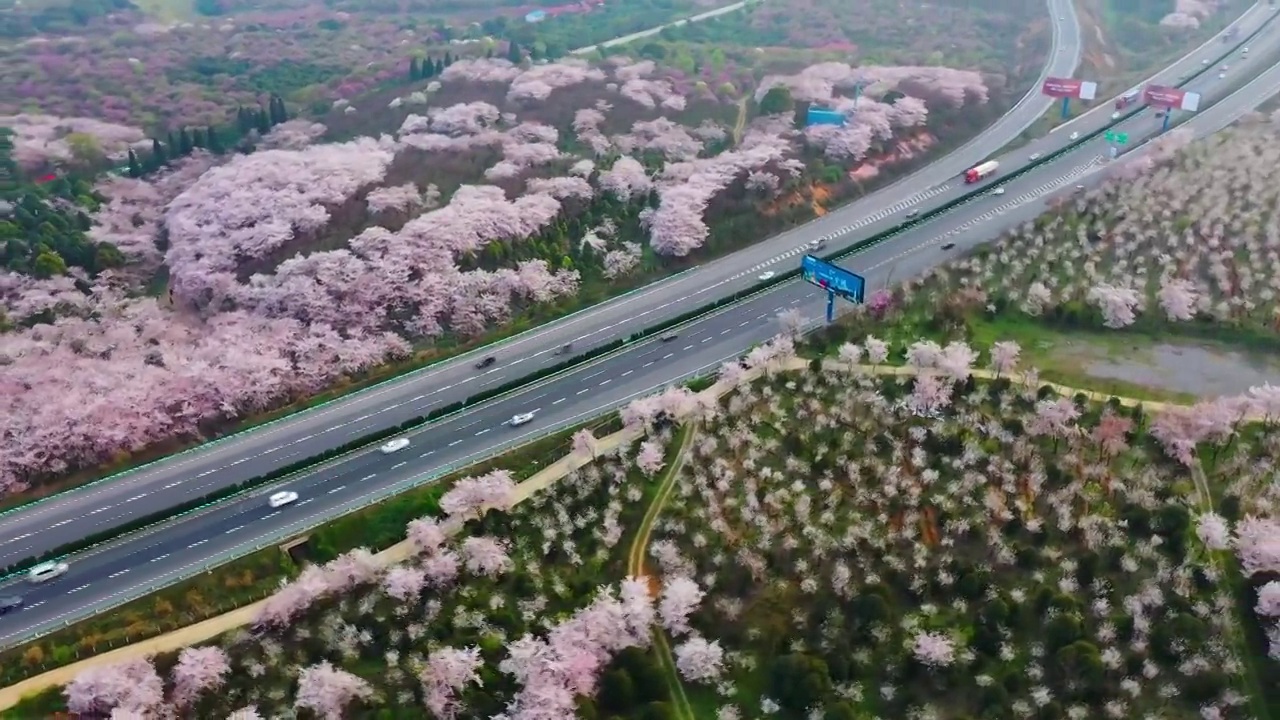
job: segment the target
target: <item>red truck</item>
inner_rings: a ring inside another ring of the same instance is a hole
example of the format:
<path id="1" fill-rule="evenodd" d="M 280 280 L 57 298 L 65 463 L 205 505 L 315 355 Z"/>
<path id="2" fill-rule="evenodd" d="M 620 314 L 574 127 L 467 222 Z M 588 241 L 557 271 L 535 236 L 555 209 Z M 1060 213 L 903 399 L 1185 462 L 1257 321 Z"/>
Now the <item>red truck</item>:
<path id="1" fill-rule="evenodd" d="M 980 164 L 966 171 L 964 176 L 966 183 L 974 183 L 986 178 L 994 174 L 998 167 L 998 162 L 991 160 Z"/>
<path id="2" fill-rule="evenodd" d="M 1115 102 L 1115 106 L 1116 110 L 1122 110 L 1134 104 L 1139 98 L 1142 92 L 1138 89 L 1132 89 L 1120 97 Z"/>

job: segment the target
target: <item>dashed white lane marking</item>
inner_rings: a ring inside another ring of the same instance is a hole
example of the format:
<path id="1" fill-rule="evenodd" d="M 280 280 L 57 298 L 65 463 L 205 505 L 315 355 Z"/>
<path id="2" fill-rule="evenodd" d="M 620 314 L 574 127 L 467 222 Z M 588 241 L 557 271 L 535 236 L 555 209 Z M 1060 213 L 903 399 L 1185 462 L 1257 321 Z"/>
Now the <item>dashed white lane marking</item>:
<path id="1" fill-rule="evenodd" d="M 109 575 L 108 578 L 111 579 L 117 578 L 129 572 L 128 568 L 118 571 Z"/>
<path id="2" fill-rule="evenodd" d="M 561 398 L 552 402 L 551 404 L 554 405 L 560 404 L 566 400 L 566 398 Z"/>
<path id="3" fill-rule="evenodd" d="M 447 447 L 453 447 L 461 443 L 463 441 L 461 440 L 456 440 L 454 441 L 449 443 Z"/>
<path id="4" fill-rule="evenodd" d="M 396 464 L 391 467 L 391 470 L 395 470 L 405 466 L 407 465 L 407 461 L 403 461 L 401 462 Z"/>
<path id="5" fill-rule="evenodd" d="M 327 494 L 334 494 L 342 490 L 347 486 L 341 485 L 333 488 L 327 491 Z"/>
<path id="6" fill-rule="evenodd" d="M 244 526 L 242 525 L 231 528 L 224 532 L 224 534 L 232 534 L 244 528 Z"/>
<path id="7" fill-rule="evenodd" d="M 187 546 L 189 550 L 190 549 L 195 548 L 208 542 L 208 539 L 203 539 L 198 541 Z"/>
<path id="8" fill-rule="evenodd" d="M 1035 200 L 1058 189 L 1073 180 L 1092 171 L 1105 160 L 1100 154 L 1051 181 L 1045 183 L 974 218 L 955 228 L 937 236 L 919 243 L 873 265 L 862 268 L 861 272 L 867 273 L 895 262 L 926 247 L 942 243 L 955 236 L 962 233 L 979 224 L 990 220 L 1019 206 Z"/>
<path id="9" fill-rule="evenodd" d="M 152 563 L 161 561 L 169 557 L 169 554 L 166 554 L 156 557 L 150 560 Z"/>

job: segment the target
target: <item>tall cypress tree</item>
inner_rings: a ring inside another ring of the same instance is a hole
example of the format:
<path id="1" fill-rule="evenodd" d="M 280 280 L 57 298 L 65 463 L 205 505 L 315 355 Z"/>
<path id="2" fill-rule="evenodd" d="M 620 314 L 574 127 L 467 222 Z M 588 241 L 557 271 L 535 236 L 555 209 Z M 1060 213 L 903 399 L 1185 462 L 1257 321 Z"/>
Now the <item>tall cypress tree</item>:
<path id="1" fill-rule="evenodd" d="M 272 126 L 280 124 L 288 120 L 287 111 L 283 99 L 277 95 L 271 96 L 270 113 L 270 122 Z"/>
<path id="2" fill-rule="evenodd" d="M 435 75 L 439 75 L 444 71 L 445 64 L 442 59 L 437 59 L 435 63 Z"/>
<path id="3" fill-rule="evenodd" d="M 451 53 L 448 51 L 446 51 L 443 61 L 443 66 L 447 67 L 453 64 L 453 59 Z"/>
<path id="4" fill-rule="evenodd" d="M 139 178 L 143 173 L 142 169 L 140 166 L 134 150 L 130 148 L 128 151 L 128 175 L 132 178 Z"/>
<path id="5" fill-rule="evenodd" d="M 422 67 L 419 58 L 412 57 L 409 72 L 409 77 L 411 81 L 416 81 L 422 78 Z"/>
<path id="6" fill-rule="evenodd" d="M 207 149 L 214 154 L 220 155 L 225 152 L 225 148 L 221 140 L 220 134 L 216 128 L 210 126 L 207 130 Z"/>
<path id="7" fill-rule="evenodd" d="M 183 127 L 179 133 L 179 155 L 184 157 L 190 155 L 194 147 L 191 136 L 187 128 Z"/>
<path id="8" fill-rule="evenodd" d="M 523 59 L 520 47 L 515 41 L 509 41 L 507 56 L 507 59 L 514 64 L 519 64 Z"/>
<path id="9" fill-rule="evenodd" d="M 254 127 L 254 119 L 250 111 L 243 106 L 239 106 L 237 110 L 237 127 L 241 136 L 247 135 Z"/>
<path id="10" fill-rule="evenodd" d="M 149 164 L 149 169 L 154 170 L 167 164 L 168 158 L 164 145 L 157 139 L 153 139 L 152 146 L 151 156 Z"/>
<path id="11" fill-rule="evenodd" d="M 206 146 L 204 129 L 198 127 L 191 130 L 193 148 L 205 148 Z"/>
<path id="12" fill-rule="evenodd" d="M 267 111 L 259 106 L 256 113 L 256 128 L 261 135 L 269 132 L 271 125 Z"/>
<path id="13" fill-rule="evenodd" d="M 422 69 L 422 79 L 428 79 L 434 77 L 436 74 L 436 69 L 434 60 L 429 56 L 423 60 Z"/>
<path id="14" fill-rule="evenodd" d="M 166 148 L 167 148 L 167 157 L 170 159 L 174 159 L 181 156 L 179 145 L 173 131 L 168 132 Z"/>

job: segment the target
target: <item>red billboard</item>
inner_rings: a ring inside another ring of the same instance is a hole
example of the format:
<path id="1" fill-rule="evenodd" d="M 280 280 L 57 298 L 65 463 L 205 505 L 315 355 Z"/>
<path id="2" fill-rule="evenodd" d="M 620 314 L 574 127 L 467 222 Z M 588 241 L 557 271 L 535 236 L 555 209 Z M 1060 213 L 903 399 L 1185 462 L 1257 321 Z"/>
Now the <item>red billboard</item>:
<path id="1" fill-rule="evenodd" d="M 1072 98 L 1086 100 L 1092 100 L 1096 95 L 1097 86 L 1095 82 L 1078 80 L 1073 78 L 1064 78 L 1048 77 L 1042 85 L 1042 94 L 1057 98 Z"/>
<path id="2" fill-rule="evenodd" d="M 1149 105 L 1162 108 L 1194 111 L 1198 109 L 1200 98 L 1199 93 L 1189 92 L 1173 87 L 1153 85 L 1148 85 L 1144 91 L 1144 102 Z"/>

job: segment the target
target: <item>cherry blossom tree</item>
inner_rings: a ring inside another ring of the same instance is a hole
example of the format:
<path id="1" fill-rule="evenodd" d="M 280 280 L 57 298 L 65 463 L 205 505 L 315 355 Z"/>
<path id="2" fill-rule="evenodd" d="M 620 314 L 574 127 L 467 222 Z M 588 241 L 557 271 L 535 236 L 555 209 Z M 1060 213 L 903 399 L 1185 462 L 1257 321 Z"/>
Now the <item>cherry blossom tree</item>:
<path id="1" fill-rule="evenodd" d="M 462 709 L 457 700 L 457 694 L 468 685 L 481 684 L 479 670 L 484 665 L 478 647 L 462 649 L 445 647 L 434 651 L 429 655 L 420 676 L 423 685 L 427 709 L 437 718 L 448 720 L 455 718 Z"/>
<path id="2" fill-rule="evenodd" d="M 653 184 L 646 171 L 640 162 L 629 156 L 622 156 L 616 160 L 610 169 L 603 171 L 599 174 L 598 181 L 600 187 L 624 202 L 646 195 L 651 189 Z"/>
<path id="3" fill-rule="evenodd" d="M 1199 517 L 1197 523 L 1196 534 L 1209 550 L 1219 551 L 1229 549 L 1232 545 L 1232 536 L 1226 520 L 1218 514 L 1211 512 L 1206 512 Z"/>
<path id="4" fill-rule="evenodd" d="M 916 635 L 912 644 L 912 652 L 915 658 L 924 665 L 931 667 L 945 667 L 950 665 L 955 661 L 956 651 L 954 641 L 945 634 L 934 632 L 921 632 Z"/>
<path id="5" fill-rule="evenodd" d="M 1280 617 L 1280 581 L 1272 581 L 1265 583 L 1258 591 L 1258 597 L 1254 612 L 1265 617 Z"/>
<path id="6" fill-rule="evenodd" d="M 1242 568 L 1247 576 L 1266 572 L 1273 573 L 1280 572 L 1280 523 L 1273 519 L 1248 516 L 1238 522 L 1235 529 L 1235 546 Z"/>
<path id="7" fill-rule="evenodd" d="M 79 672 L 63 690 L 69 712 L 87 715 L 104 715 L 116 710 L 144 714 L 158 712 L 164 702 L 163 683 L 149 659 L 135 658 L 115 664 L 91 667 Z"/>
<path id="8" fill-rule="evenodd" d="M 388 571 L 384 577 L 383 586 L 384 590 L 388 596 L 404 603 L 411 603 L 416 602 L 426 584 L 426 573 L 419 568 L 396 566 Z"/>
<path id="9" fill-rule="evenodd" d="M 674 648 L 677 669 L 686 680 L 693 682 L 711 682 L 719 679 L 724 669 L 723 665 L 724 653 L 718 641 L 709 641 L 694 632 L 682 643 Z"/>
<path id="10" fill-rule="evenodd" d="M 1185 279 L 1172 279 L 1162 284 L 1157 294 L 1158 302 L 1170 320 L 1179 321 L 1187 321 L 1195 318 L 1198 295 L 1193 284 Z"/>
<path id="11" fill-rule="evenodd" d="M 443 546 L 449 537 L 442 526 L 433 518 L 427 517 L 410 521 L 406 528 L 406 537 L 417 553 L 428 555 L 433 554 Z"/>
<path id="12" fill-rule="evenodd" d="M 178 660 L 172 671 L 173 687 L 171 698 L 172 702 L 180 707 L 190 707 L 200 694 L 220 688 L 225 682 L 231 670 L 227 654 L 222 648 L 214 646 L 185 648 L 179 653 Z"/>
<path id="13" fill-rule="evenodd" d="M 664 580 L 658 610 L 663 626 L 674 635 L 682 635 L 692 631 L 688 623 L 688 617 L 701 602 L 705 594 L 696 581 L 686 576 L 680 575 Z"/>
<path id="14" fill-rule="evenodd" d="M 990 357 L 990 365 L 997 378 L 1015 372 L 1021 351 L 1019 344 L 1013 341 L 1001 341 L 993 344 L 989 351 Z"/>
<path id="15" fill-rule="evenodd" d="M 572 437 L 572 452 L 579 455 L 589 457 L 594 460 L 596 457 L 597 439 L 589 429 L 583 428 L 574 433 Z"/>
<path id="16" fill-rule="evenodd" d="M 324 720 L 341 720 L 347 707 L 354 701 L 368 699 L 373 696 L 373 688 L 364 680 L 343 670 L 335 668 L 327 660 L 320 663 L 302 668 L 298 676 L 298 685 L 294 704 L 296 708 L 308 709 Z"/>
<path id="17" fill-rule="evenodd" d="M 482 536 L 466 538 L 462 544 L 460 553 L 466 568 L 471 573 L 492 578 L 510 571 L 514 565 L 508 556 L 506 544 L 494 538 Z"/>
<path id="18" fill-rule="evenodd" d="M 496 470 L 477 477 L 467 477 L 460 480 L 440 498 L 440 509 L 449 516 L 465 519 L 481 516 L 490 510 L 509 511 L 514 504 L 516 484 L 510 473 L 504 470 Z"/>
<path id="19" fill-rule="evenodd" d="M 872 364 L 873 369 L 886 362 L 889 356 L 889 347 L 887 343 L 873 336 L 868 335 L 863 342 L 863 346 L 866 350 L 868 362 Z"/>
<path id="20" fill-rule="evenodd" d="M 661 444 L 653 441 L 646 441 L 641 444 L 636 457 L 636 465 L 650 478 L 659 471 L 665 464 L 665 454 Z"/>
<path id="21" fill-rule="evenodd" d="M 1140 308 L 1141 298 L 1135 290 L 1131 288 L 1112 285 L 1108 283 L 1100 283 L 1091 289 L 1087 295 L 1087 301 L 1099 308 L 1103 315 L 1105 327 L 1117 329 L 1132 325 L 1136 319 L 1136 311 Z"/>

